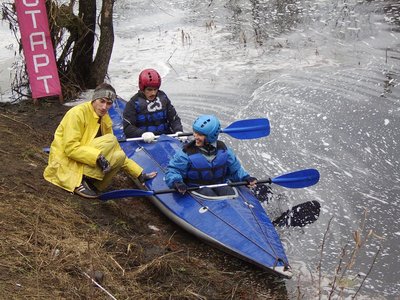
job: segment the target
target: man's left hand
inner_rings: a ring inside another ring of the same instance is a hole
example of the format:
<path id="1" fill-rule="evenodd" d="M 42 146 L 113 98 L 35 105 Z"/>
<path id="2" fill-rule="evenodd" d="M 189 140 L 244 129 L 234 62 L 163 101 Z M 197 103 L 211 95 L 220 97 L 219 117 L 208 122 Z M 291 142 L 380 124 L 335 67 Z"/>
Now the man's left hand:
<path id="1" fill-rule="evenodd" d="M 181 131 L 176 132 L 177 136 L 178 134 L 177 138 L 182 142 L 186 142 L 188 140 L 188 136 L 184 135 L 180 136 L 179 135 L 179 134 L 183 134 L 183 132 Z"/>
<path id="2" fill-rule="evenodd" d="M 106 159 L 101 153 L 97 159 L 97 163 L 102 170 L 103 173 L 105 174 L 111 171 L 111 166 L 107 159 Z"/>

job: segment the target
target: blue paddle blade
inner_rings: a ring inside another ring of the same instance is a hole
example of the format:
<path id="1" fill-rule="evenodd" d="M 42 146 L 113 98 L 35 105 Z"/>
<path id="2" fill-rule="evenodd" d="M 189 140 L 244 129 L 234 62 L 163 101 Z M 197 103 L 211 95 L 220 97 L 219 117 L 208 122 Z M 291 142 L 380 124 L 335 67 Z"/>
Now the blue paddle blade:
<path id="1" fill-rule="evenodd" d="M 122 189 L 120 190 L 116 190 L 108 192 L 101 194 L 98 198 L 103 201 L 107 201 L 107 200 L 123 198 L 128 197 L 150 196 L 154 195 L 154 191 L 149 191 L 133 189 Z"/>
<path id="2" fill-rule="evenodd" d="M 315 184 L 319 181 L 320 176 L 319 172 L 315 169 L 304 169 L 306 170 L 302 170 L 282 175 L 271 179 L 272 183 L 274 183 L 284 187 L 291 188 L 302 188 L 314 185 Z"/>
<path id="3" fill-rule="evenodd" d="M 263 137 L 268 136 L 270 132 L 270 127 L 269 120 L 265 118 L 261 118 L 257 119 L 252 119 L 240 120 L 236 121 L 225 128 L 220 132 L 228 134 L 231 136 L 238 139 L 251 139 Z"/>

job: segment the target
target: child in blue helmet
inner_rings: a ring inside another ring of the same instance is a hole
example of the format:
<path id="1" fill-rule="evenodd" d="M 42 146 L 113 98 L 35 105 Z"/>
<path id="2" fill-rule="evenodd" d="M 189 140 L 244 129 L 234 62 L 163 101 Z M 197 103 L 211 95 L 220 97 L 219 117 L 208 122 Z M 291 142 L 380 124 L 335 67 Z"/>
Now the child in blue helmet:
<path id="1" fill-rule="evenodd" d="M 176 153 L 169 163 L 167 169 L 165 176 L 165 181 L 170 188 L 174 188 L 183 194 L 187 191 L 187 186 L 199 186 L 223 183 L 228 182 L 247 181 L 251 186 L 255 186 L 257 179 L 251 176 L 244 170 L 239 161 L 231 149 L 226 146 L 223 142 L 218 140 L 218 137 L 221 129 L 219 120 L 213 115 L 202 115 L 193 122 L 194 140 L 184 146 L 182 150 Z M 229 186 L 224 186 L 215 188 L 202 188 L 196 192 L 208 196 L 221 196 L 234 194 L 233 188 Z"/>

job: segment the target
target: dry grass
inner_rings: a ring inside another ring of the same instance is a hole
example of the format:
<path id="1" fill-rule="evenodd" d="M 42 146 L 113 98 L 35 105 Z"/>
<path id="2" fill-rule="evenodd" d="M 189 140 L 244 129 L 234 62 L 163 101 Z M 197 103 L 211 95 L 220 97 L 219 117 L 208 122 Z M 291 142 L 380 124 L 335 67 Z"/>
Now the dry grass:
<path id="1" fill-rule="evenodd" d="M 0 169 L 0 287 L 2 299 L 192 299 L 287 299 L 284 281 L 274 281 L 263 272 L 209 247 L 179 229 L 162 215 L 145 199 L 113 201 L 102 203 L 96 200 L 89 201 L 64 191 L 46 182 L 41 175 L 48 159 L 41 149 L 50 144 L 53 133 L 66 108 L 57 104 L 43 103 L 41 107 L 33 107 L 28 103 L 3 107 L 0 113 L 0 151 L 3 165 Z M 115 183 L 117 187 L 125 187 L 130 184 L 128 177 L 120 175 Z M 97 283 L 93 281 L 98 274 L 104 275 Z M 159 231 L 150 230 L 149 225 L 157 227 Z"/>

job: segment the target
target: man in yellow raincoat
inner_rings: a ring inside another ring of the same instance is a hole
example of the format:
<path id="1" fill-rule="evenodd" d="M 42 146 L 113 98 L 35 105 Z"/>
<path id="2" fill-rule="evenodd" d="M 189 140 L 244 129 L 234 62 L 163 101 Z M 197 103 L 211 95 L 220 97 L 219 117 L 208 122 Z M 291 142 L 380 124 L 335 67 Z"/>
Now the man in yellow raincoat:
<path id="1" fill-rule="evenodd" d="M 143 168 L 125 155 L 112 131 L 112 120 L 107 113 L 116 97 L 115 89 L 106 82 L 96 87 L 91 102 L 85 102 L 70 109 L 63 118 L 56 130 L 50 149 L 48 164 L 44 172 L 44 179 L 66 190 L 87 198 L 97 198 L 96 190 L 101 191 L 107 188 L 118 171 L 122 169 L 133 178 L 137 178 L 141 182 L 155 177 L 157 173 L 153 172 L 147 174 L 143 172 Z"/>

